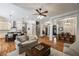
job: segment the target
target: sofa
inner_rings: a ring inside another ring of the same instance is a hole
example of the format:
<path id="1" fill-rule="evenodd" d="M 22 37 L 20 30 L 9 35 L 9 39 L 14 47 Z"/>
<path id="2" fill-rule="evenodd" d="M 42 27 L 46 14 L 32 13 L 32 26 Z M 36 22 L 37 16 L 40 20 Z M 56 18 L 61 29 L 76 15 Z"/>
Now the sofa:
<path id="1" fill-rule="evenodd" d="M 56 37 L 58 38 L 56 39 L 62 40 L 66 43 L 74 43 L 76 38 L 75 35 L 70 34 L 72 33 L 66 32 L 66 33 L 62 32 L 63 33 L 59 33 Z"/>
<path id="2" fill-rule="evenodd" d="M 76 41 L 76 42 L 72 44 L 69 48 L 65 48 L 64 50 L 64 54 L 65 53 L 72 56 L 79 56 L 79 41 Z"/>
<path id="3" fill-rule="evenodd" d="M 69 46 L 71 47 L 64 47 L 64 51 L 62 52 L 59 51 L 53 48 L 51 48 L 51 51 L 50 56 L 79 56 L 79 41 L 77 41 L 71 45 Z"/>
<path id="4" fill-rule="evenodd" d="M 23 35 L 21 36 L 17 36 L 17 41 L 20 43 L 17 44 L 19 48 L 19 53 L 23 53 L 24 52 L 28 49 L 29 49 L 34 46 L 38 43 L 38 41 L 35 36 L 27 36 Z"/>
<path id="5" fill-rule="evenodd" d="M 16 46 L 16 50 L 13 51 L 7 54 L 7 56 L 25 56 L 25 54 L 26 50 L 30 49 L 35 45 L 39 42 L 38 41 L 36 37 L 37 36 L 32 35 L 34 36 L 30 35 L 30 36 L 23 35 L 21 36 L 17 36 L 15 42 Z"/>

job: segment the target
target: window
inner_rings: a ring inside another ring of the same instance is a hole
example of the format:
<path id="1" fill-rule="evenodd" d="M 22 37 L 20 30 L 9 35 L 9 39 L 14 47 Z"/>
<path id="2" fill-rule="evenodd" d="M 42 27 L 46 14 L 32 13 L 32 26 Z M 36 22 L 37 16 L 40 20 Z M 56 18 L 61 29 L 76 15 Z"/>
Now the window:
<path id="1" fill-rule="evenodd" d="M 8 22 L 6 22 L 0 21 L 0 31 L 3 31 L 10 30 L 11 26 L 12 25 Z"/>

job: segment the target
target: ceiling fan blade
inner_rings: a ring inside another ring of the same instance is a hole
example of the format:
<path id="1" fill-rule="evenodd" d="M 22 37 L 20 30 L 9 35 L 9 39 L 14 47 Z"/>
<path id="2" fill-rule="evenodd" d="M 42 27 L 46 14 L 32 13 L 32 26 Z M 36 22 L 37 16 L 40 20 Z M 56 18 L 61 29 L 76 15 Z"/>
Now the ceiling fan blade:
<path id="1" fill-rule="evenodd" d="M 40 14 L 45 17 L 48 15 Z"/>
<path id="2" fill-rule="evenodd" d="M 44 13 L 48 13 L 48 11 L 43 11 L 45 12 L 41 12 Z"/>
<path id="3" fill-rule="evenodd" d="M 38 9 L 35 10 L 39 13 L 40 13 Z"/>
<path id="4" fill-rule="evenodd" d="M 39 8 L 39 9 L 35 9 L 37 13 L 32 15 L 40 15 L 46 17 L 47 15 L 46 13 L 48 13 L 48 11 L 44 11 L 42 12 L 42 8 Z M 44 13 L 45 13 L 45 14 Z"/>
<path id="5" fill-rule="evenodd" d="M 31 14 L 34 15 L 40 15 L 36 13 L 37 14 Z"/>
<path id="6" fill-rule="evenodd" d="M 39 8 L 40 11 L 43 9 Z"/>

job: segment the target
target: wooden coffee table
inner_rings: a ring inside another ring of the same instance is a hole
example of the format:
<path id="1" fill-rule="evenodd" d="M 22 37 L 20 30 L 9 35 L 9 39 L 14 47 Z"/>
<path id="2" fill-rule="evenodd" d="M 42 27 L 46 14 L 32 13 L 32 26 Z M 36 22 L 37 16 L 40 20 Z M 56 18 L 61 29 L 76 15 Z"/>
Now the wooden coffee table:
<path id="1" fill-rule="evenodd" d="M 50 46 L 48 46 L 42 43 L 41 43 L 39 44 L 38 44 L 30 49 L 29 48 L 26 52 L 26 56 L 46 56 L 50 54 Z"/>

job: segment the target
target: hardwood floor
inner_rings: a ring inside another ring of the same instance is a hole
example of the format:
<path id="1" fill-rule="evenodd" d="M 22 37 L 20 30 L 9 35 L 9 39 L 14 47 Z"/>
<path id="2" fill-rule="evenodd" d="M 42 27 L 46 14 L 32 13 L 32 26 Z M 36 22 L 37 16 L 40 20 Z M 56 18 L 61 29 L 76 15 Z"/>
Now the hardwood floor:
<path id="1" fill-rule="evenodd" d="M 0 55 L 5 55 L 10 52 L 14 50 L 16 50 L 15 43 L 16 42 L 5 42 L 5 39 L 4 38 L 0 38 Z"/>
<path id="2" fill-rule="evenodd" d="M 46 37 L 41 37 L 39 40 L 40 43 L 43 43 L 50 46 L 51 47 L 56 49 L 62 52 L 63 52 L 64 46 L 64 42 L 62 41 L 57 40 L 55 44 L 53 38 L 51 42 L 48 37 L 44 36 Z"/>
<path id="3" fill-rule="evenodd" d="M 0 55 L 5 55 L 10 52 L 16 50 L 15 43 L 16 42 L 5 42 L 5 39 L 3 38 L 4 39 L 0 38 Z M 40 37 L 38 41 L 39 43 L 43 43 L 50 46 L 51 47 L 63 52 L 63 49 L 64 45 L 63 41 L 57 41 L 55 44 L 53 40 L 51 42 L 47 36 L 44 37 Z"/>

